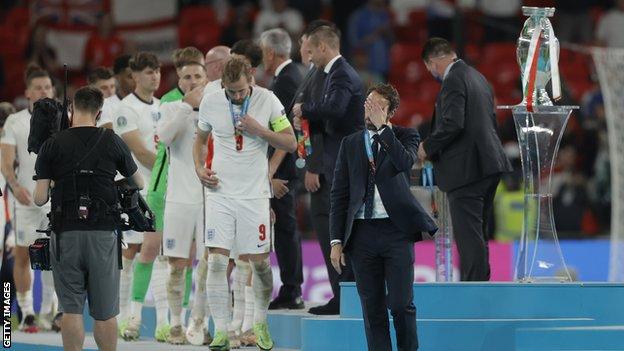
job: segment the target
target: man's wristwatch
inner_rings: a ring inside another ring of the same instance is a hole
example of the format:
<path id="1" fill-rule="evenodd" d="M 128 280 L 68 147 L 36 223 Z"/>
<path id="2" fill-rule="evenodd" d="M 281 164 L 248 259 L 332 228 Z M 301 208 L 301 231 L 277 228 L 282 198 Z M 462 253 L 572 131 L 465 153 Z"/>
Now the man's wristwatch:
<path id="1" fill-rule="evenodd" d="M 332 247 L 339 244 L 342 244 L 342 241 L 340 240 L 333 240 L 330 242 L 330 246 Z"/>

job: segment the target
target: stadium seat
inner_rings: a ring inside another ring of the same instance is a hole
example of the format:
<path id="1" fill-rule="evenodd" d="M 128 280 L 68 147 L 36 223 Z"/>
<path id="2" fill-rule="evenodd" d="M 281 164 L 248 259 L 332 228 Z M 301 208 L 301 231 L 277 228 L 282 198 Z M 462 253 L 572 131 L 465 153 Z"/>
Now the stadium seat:
<path id="1" fill-rule="evenodd" d="M 394 84 L 405 82 L 415 83 L 424 78 L 428 73 L 421 58 L 421 53 L 422 47 L 419 45 L 397 43 L 391 49 L 390 64 L 391 64 L 389 76 L 390 81 Z"/>
<path id="2" fill-rule="evenodd" d="M 222 30 L 217 20 L 214 12 L 212 8 L 208 6 L 190 6 L 185 8 L 180 12 L 179 21 L 178 33 L 180 45 L 182 47 L 191 45 L 196 47 L 203 52 L 207 51 L 212 47 L 218 44 Z"/>
<path id="3" fill-rule="evenodd" d="M 486 45 L 482 53 L 480 64 L 495 64 L 497 65 L 503 62 L 516 62 L 516 43 L 510 42 L 501 42 L 499 43 L 491 43 Z"/>

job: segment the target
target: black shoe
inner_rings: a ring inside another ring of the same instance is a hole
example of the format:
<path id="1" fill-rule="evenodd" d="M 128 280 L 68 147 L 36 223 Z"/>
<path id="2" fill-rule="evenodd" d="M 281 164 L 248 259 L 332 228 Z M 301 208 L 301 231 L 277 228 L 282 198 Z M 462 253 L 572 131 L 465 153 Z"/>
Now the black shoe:
<path id="1" fill-rule="evenodd" d="M 310 308 L 308 311 L 310 314 L 319 315 L 338 315 L 340 311 L 340 307 L 339 304 L 335 298 L 332 298 L 327 304 L 320 306 Z"/>
<path id="2" fill-rule="evenodd" d="M 269 305 L 269 310 L 288 309 L 297 310 L 304 309 L 305 305 L 303 300 L 300 296 L 293 298 L 281 296 L 278 295 Z"/>
<path id="3" fill-rule="evenodd" d="M 63 312 L 58 312 L 55 316 L 52 322 L 52 330 L 58 333 L 59 332 L 61 331 L 61 321 L 63 316 Z"/>

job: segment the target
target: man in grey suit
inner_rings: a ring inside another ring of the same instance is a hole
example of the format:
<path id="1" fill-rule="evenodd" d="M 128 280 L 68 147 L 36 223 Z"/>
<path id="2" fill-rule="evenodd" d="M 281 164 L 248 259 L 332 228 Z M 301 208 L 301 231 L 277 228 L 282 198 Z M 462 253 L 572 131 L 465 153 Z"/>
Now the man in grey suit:
<path id="1" fill-rule="evenodd" d="M 421 160 L 427 158 L 432 161 L 437 185 L 448 197 L 454 234 L 460 257 L 460 272 L 462 281 L 486 281 L 490 279 L 487 224 L 492 207 L 494 197 L 501 173 L 513 170 L 504 152 L 497 131 L 492 89 L 482 74 L 457 57 L 449 42 L 440 38 L 431 38 L 424 44 L 422 57 L 428 70 L 442 85 L 436 103 L 430 136 L 419 147 L 418 155 Z"/>

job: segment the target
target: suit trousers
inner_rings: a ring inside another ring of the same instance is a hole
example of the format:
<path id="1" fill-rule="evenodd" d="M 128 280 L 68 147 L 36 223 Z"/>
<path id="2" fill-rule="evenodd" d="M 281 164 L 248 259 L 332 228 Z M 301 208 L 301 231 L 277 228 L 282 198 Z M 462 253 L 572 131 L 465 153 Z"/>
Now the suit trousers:
<path id="1" fill-rule="evenodd" d="M 496 189 L 500 180 L 500 174 L 496 174 L 453 190 L 447 193 L 453 229 L 453 233 L 460 257 L 460 281 L 488 281 L 490 277 L 490 272 L 487 228 L 491 214 Z"/>
<path id="2" fill-rule="evenodd" d="M 414 259 L 414 242 L 410 235 L 402 231 L 392 223 L 391 219 L 355 220 L 352 234 L 345 249 L 353 267 L 357 289 L 360 297 L 363 313 L 368 349 L 374 351 L 392 351 L 387 309 L 391 313 L 396 334 L 398 351 L 412 351 L 418 349 L 418 342 L 416 324 L 416 308 L 413 302 Z"/>
<path id="3" fill-rule="evenodd" d="M 317 236 L 326 266 L 328 272 L 328 276 L 334 296 L 335 302 L 339 304 L 340 294 L 340 281 L 354 281 L 353 272 L 350 264 L 347 259 L 347 266 L 343 267 L 341 276 L 336 272 L 331 263 L 330 255 L 331 251 L 329 228 L 330 195 L 331 185 L 322 174 L 320 177 L 320 189 L 311 194 L 311 203 L 310 208 L 312 224 Z"/>
<path id="4" fill-rule="evenodd" d="M 275 251 L 280 271 L 280 277 L 282 284 L 280 291 L 280 296 L 294 298 L 302 296 L 301 285 L 303 281 L 302 253 L 301 238 L 299 233 L 296 229 L 295 204 L 295 197 L 294 182 L 291 180 L 291 188 L 288 193 L 280 199 L 274 198 L 271 199 L 271 207 L 275 213 L 276 219 L 274 226 L 274 239 Z"/>

